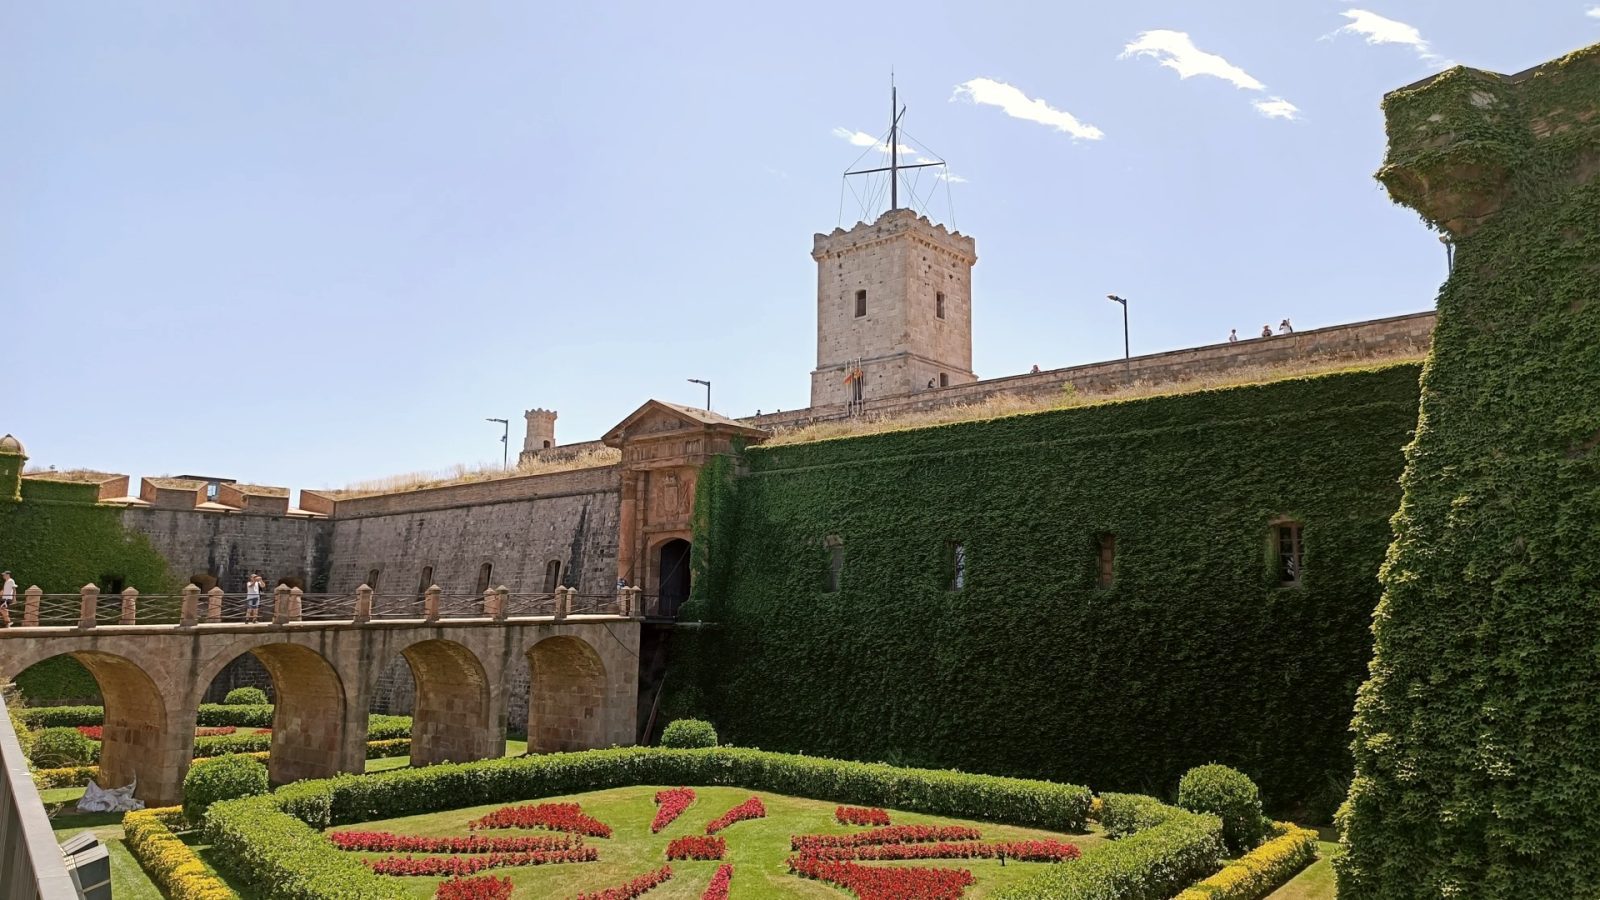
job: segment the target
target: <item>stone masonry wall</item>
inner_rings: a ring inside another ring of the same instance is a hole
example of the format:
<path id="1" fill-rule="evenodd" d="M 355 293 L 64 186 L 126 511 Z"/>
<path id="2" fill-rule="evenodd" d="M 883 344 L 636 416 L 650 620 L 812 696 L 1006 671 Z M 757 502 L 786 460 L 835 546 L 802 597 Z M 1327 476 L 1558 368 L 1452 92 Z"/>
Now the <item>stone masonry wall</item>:
<path id="1" fill-rule="evenodd" d="M 318 590 L 314 576 L 327 562 L 320 557 L 326 552 L 322 532 L 331 527 L 327 521 L 315 518 L 266 516 L 186 510 L 132 507 L 122 511 L 122 527 L 146 535 L 155 550 L 166 559 L 173 576 L 178 579 L 203 572 L 217 577 L 219 587 L 230 593 L 243 593 L 245 579 L 251 571 L 259 572 L 272 585 L 280 578 L 299 578 L 309 592 Z"/>

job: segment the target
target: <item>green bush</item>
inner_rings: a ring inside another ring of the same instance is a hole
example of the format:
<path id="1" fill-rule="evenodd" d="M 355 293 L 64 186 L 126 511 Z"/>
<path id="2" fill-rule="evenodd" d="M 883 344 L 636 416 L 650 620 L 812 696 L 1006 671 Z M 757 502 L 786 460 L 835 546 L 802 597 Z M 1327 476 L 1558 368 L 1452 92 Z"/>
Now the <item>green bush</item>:
<path id="1" fill-rule="evenodd" d="M 224 704 L 200 704 L 197 716 L 197 725 L 208 727 L 228 726 L 265 728 L 273 725 L 274 706 L 270 705 L 231 706 Z"/>
<path id="2" fill-rule="evenodd" d="M 0 701 L 5 705 L 9 721 L 24 757 L 31 759 L 34 734 L 20 714 L 21 704 L 20 692 L 11 684 L 0 682 Z"/>
<path id="3" fill-rule="evenodd" d="M 1178 805 L 1193 812 L 1214 814 L 1222 820 L 1224 841 L 1230 853 L 1236 855 L 1248 852 L 1261 842 L 1267 822 L 1263 815 L 1259 791 L 1255 783 L 1241 772 L 1223 765 L 1209 764 L 1190 769 L 1179 782 Z"/>
<path id="4" fill-rule="evenodd" d="M 387 740 L 409 737 L 412 729 L 412 718 L 408 716 L 401 716 L 374 714 L 369 716 L 367 737 L 368 741 Z"/>
<path id="5" fill-rule="evenodd" d="M 1222 855 L 1221 824 L 1217 817 L 1166 807 L 1170 811 L 1158 825 L 1094 847 L 1073 863 L 1044 867 L 1042 873 L 996 893 L 995 900 L 1165 900 L 1217 869 Z"/>
<path id="6" fill-rule="evenodd" d="M 44 729 L 36 733 L 33 740 L 31 760 L 37 768 L 58 768 L 93 764 L 98 762 L 100 744 L 85 736 L 74 727 L 54 727 Z"/>
<path id="7" fill-rule="evenodd" d="M 1100 795 L 1101 805 L 1100 822 L 1112 838 L 1122 837 L 1160 825 L 1180 810 L 1145 795 L 1114 793 L 1107 792 Z"/>
<path id="8" fill-rule="evenodd" d="M 100 706 L 47 706 L 43 707 L 26 707 L 15 711 L 20 719 L 29 726 L 35 728 L 89 726 L 103 724 L 104 709 Z"/>
<path id="9" fill-rule="evenodd" d="M 667 725 L 662 734 L 661 746 L 666 748 L 687 749 L 714 747 L 718 745 L 718 736 L 711 723 L 697 719 L 678 719 Z"/>
<path id="10" fill-rule="evenodd" d="M 272 733 L 235 733 L 237 734 L 195 737 L 192 754 L 194 758 L 208 758 L 240 753 L 247 753 L 265 751 L 271 749 Z"/>
<path id="11" fill-rule="evenodd" d="M 212 803 L 268 793 L 269 789 L 267 766 L 256 760 L 245 756 L 227 755 L 203 764 L 192 766 L 183 782 L 184 814 L 191 821 L 199 822 Z"/>
<path id="12" fill-rule="evenodd" d="M 241 687 L 230 690 L 225 696 L 223 704 L 229 706 L 260 706 L 269 704 L 268 697 L 263 690 L 253 687 Z"/>
<path id="13" fill-rule="evenodd" d="M 298 818 L 280 811 L 281 803 L 293 803 L 298 785 L 289 785 L 270 797 L 255 797 L 218 803 L 206 813 L 202 838 L 214 848 L 216 864 L 253 889 L 260 900 L 320 900 L 327 897 L 342 900 L 393 900 L 407 896 L 403 886 L 374 874 L 353 854 L 341 852 L 317 831 Z M 304 782 L 322 786 L 311 793 L 326 798 L 326 782 Z"/>

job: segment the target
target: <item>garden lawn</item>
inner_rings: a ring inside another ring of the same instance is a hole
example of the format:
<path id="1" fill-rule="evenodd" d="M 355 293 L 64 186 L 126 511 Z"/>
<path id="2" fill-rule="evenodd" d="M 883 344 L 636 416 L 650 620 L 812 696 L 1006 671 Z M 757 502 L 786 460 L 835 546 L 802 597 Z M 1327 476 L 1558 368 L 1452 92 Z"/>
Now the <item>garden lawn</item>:
<path id="1" fill-rule="evenodd" d="M 1332 861 L 1339 849 L 1339 844 L 1320 840 L 1317 846 L 1318 858 L 1287 883 L 1268 896 L 1268 900 L 1335 900 L 1336 890 Z"/>
<path id="2" fill-rule="evenodd" d="M 112 894 L 117 900 L 163 900 L 162 895 L 124 845 L 121 823 L 122 814 L 102 814 L 56 815 L 52 820 L 55 838 L 58 843 L 85 831 L 93 831 L 107 849 L 111 868 Z"/>
<path id="3" fill-rule="evenodd" d="M 566 898 L 616 885 L 668 863 L 664 850 L 673 837 L 704 834 L 705 824 L 754 795 L 761 797 L 768 817 L 737 822 L 719 833 L 728 843 L 726 862 L 735 866 L 731 893 L 742 900 L 765 898 L 838 898 L 850 895 L 830 885 L 789 875 L 786 866 L 792 834 L 848 834 L 866 829 L 836 824 L 832 816 L 838 804 L 729 787 L 694 787 L 698 798 L 678 819 L 657 835 L 649 831 L 655 812 L 653 797 L 662 786 L 635 786 L 561 797 L 538 798 L 525 803 L 578 802 L 585 813 L 612 827 L 613 838 L 584 838 L 599 851 L 600 861 L 490 870 L 486 873 L 513 879 L 516 898 Z M 384 831 L 407 835 L 468 836 L 468 822 L 503 806 L 497 804 L 337 827 L 333 831 Z M 994 860 L 937 860 L 869 865 L 933 866 L 970 869 L 978 880 L 962 897 L 983 898 L 1001 887 L 1039 872 L 1046 863 L 1000 863 Z M 961 824 L 979 828 L 985 841 L 1053 838 L 1077 844 L 1087 852 L 1104 838 L 1098 833 L 1067 834 L 890 810 L 892 824 Z M 649 900 L 697 900 L 720 862 L 672 861 L 674 878 L 647 894 Z M 418 899 L 432 897 L 441 878 L 395 877 Z M 541 830 L 496 829 L 481 833 L 502 838 L 550 833 Z M 360 854 L 371 859 L 384 854 Z"/>

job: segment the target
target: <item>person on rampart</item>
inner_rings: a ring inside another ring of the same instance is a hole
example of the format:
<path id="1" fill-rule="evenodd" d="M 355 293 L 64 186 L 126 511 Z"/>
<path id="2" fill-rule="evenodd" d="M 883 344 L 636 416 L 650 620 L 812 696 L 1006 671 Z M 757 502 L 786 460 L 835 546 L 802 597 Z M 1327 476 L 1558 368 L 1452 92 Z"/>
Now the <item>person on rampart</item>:
<path id="1" fill-rule="evenodd" d="M 1265 338 L 1269 338 L 1273 336 L 1273 332 L 1270 324 L 1264 324 L 1262 330 L 1260 337 Z"/>
<path id="2" fill-rule="evenodd" d="M 1237 328 L 1233 329 L 1230 329 L 1230 333 L 1227 339 L 1228 343 L 1236 343 L 1239 339 L 1237 333 Z"/>
<path id="3" fill-rule="evenodd" d="M 1279 330 L 1279 334 L 1291 334 L 1294 330 L 1288 318 L 1286 318 L 1280 323 Z"/>
<path id="4" fill-rule="evenodd" d="M 17 587 L 10 571 L 0 572 L 0 627 L 11 627 L 11 622 L 9 610 L 15 600 Z"/>
<path id="5" fill-rule="evenodd" d="M 261 600 L 261 588 L 265 580 L 257 573 L 251 573 L 246 583 L 246 607 L 245 622 L 252 623 L 259 621 L 259 611 Z"/>

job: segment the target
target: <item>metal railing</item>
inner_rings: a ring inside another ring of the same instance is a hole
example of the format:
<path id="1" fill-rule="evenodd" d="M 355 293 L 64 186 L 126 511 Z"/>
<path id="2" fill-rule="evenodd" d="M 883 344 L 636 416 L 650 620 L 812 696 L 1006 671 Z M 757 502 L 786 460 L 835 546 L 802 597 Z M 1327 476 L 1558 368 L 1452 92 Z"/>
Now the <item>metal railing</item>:
<path id="1" fill-rule="evenodd" d="M 642 617 L 647 615 L 641 590 L 627 587 L 609 594 L 581 594 L 574 588 L 557 587 L 553 592 L 515 593 L 503 586 L 475 594 L 448 593 L 436 585 L 419 594 L 379 594 L 365 585 L 345 594 L 307 593 L 298 588 L 280 587 L 253 604 L 245 595 L 227 594 L 217 587 L 203 593 L 194 584 L 175 595 L 142 595 L 133 587 L 116 594 L 102 594 L 95 585 L 87 585 L 77 594 L 47 594 L 31 586 L 10 610 L 13 625 L 28 628 L 88 629 L 108 625 L 174 625 L 189 627 L 204 624 L 285 625 L 292 622 L 364 623 L 380 621 L 408 621 L 540 619 L 562 620 L 569 616 Z"/>
<path id="2" fill-rule="evenodd" d="M 4 771 L 0 775 L 0 897 L 16 900 L 77 900 L 80 895 L 75 881 L 68 870 L 6 710 L 4 698 L 0 696 L 0 761 Z"/>

